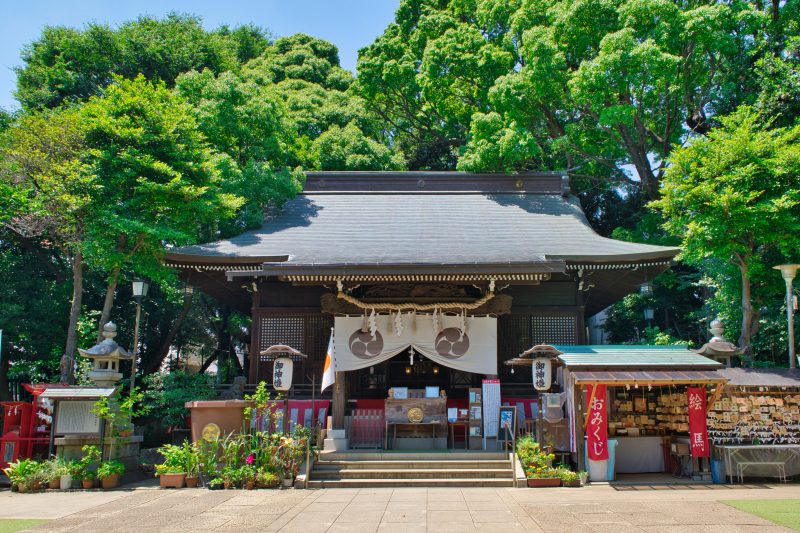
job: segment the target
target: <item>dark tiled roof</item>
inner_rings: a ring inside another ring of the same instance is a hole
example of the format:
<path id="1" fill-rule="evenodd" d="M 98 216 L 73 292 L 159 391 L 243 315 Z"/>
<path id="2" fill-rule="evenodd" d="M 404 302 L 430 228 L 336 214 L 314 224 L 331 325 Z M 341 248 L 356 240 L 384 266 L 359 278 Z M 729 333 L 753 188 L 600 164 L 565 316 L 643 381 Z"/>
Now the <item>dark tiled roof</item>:
<path id="1" fill-rule="evenodd" d="M 767 369 L 751 368 L 724 368 L 718 371 L 729 380 L 728 386 L 771 387 L 793 387 L 800 388 L 800 369 L 776 368 Z"/>
<path id="2" fill-rule="evenodd" d="M 494 183 L 490 193 L 474 180 L 465 183 L 465 190 L 453 190 L 452 183 L 437 172 L 426 190 L 411 190 L 416 174 L 405 173 L 398 190 L 387 190 L 388 180 L 377 180 L 373 190 L 363 190 L 366 180 L 336 184 L 343 176 L 318 173 L 307 186 L 305 192 L 287 203 L 280 214 L 257 229 L 227 240 L 177 249 L 168 254 L 168 261 L 176 263 L 207 262 L 214 256 L 222 264 L 252 258 L 256 262 L 280 263 L 281 268 L 312 268 L 326 266 L 415 266 L 515 265 L 542 272 L 563 271 L 565 262 L 604 262 L 611 263 L 669 261 L 679 249 L 623 242 L 600 237 L 590 227 L 576 199 L 553 189 L 560 186 L 560 179 L 517 181 L 518 192 L 504 182 L 515 179 L 512 175 Z"/>

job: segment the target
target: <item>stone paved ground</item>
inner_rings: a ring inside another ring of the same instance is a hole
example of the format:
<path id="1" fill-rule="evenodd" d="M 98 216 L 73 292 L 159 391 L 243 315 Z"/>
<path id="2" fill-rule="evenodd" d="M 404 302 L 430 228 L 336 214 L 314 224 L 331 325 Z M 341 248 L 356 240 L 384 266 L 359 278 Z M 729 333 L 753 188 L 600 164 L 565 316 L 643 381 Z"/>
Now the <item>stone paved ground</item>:
<path id="1" fill-rule="evenodd" d="M 651 531 L 655 532 L 716 531 L 727 533 L 754 531 L 765 533 L 788 530 L 718 502 L 723 499 L 783 499 L 800 497 L 800 485 L 740 486 L 693 486 L 615 487 L 601 485 L 577 489 L 438 489 L 348 489 L 257 491 L 160 490 L 150 488 L 104 492 L 25 494 L 0 493 L 0 516 L 59 517 L 33 531 L 69 531 L 114 533 L 164 531 L 271 531 L 312 533 L 321 532 L 438 532 L 589 531 Z"/>

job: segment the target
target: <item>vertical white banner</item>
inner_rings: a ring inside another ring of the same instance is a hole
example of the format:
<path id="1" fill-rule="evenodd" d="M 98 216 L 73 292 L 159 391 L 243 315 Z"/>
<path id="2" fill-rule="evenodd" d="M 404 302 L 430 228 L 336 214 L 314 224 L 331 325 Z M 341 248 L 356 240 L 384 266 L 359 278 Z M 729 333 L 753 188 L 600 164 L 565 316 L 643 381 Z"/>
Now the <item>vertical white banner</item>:
<path id="1" fill-rule="evenodd" d="M 500 379 L 484 379 L 482 383 L 483 409 L 483 419 L 484 429 L 483 433 L 484 439 L 484 450 L 486 447 L 486 437 L 497 437 L 499 426 L 499 409 L 501 401 L 500 392 Z"/>

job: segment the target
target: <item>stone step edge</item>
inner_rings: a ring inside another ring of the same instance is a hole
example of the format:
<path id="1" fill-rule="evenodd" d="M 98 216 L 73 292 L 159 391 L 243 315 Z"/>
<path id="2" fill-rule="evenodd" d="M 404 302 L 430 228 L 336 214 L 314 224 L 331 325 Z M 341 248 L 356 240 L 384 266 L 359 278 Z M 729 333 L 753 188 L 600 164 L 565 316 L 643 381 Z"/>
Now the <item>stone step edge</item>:
<path id="1" fill-rule="evenodd" d="M 312 480 L 315 473 L 324 474 L 340 473 L 341 474 L 363 474 L 361 475 L 386 473 L 397 474 L 433 474 L 437 473 L 446 474 L 454 474 L 493 473 L 501 475 L 507 474 L 510 478 L 512 473 L 510 468 L 504 469 L 401 469 L 388 470 L 384 469 L 330 469 L 332 470 L 319 469 L 315 466 L 312 470 Z"/>
<path id="2" fill-rule="evenodd" d="M 410 479 L 406 478 L 392 479 L 334 479 L 314 480 L 312 475 L 312 479 L 308 481 L 309 488 L 323 488 L 328 487 L 335 488 L 336 485 L 358 487 L 366 487 L 383 486 L 387 487 L 396 486 L 427 486 L 446 485 L 463 487 L 478 486 L 499 486 L 506 487 L 511 486 L 512 478 L 472 478 L 468 479 L 460 478 L 424 478 Z"/>
<path id="3" fill-rule="evenodd" d="M 412 465 L 421 465 L 425 466 L 434 465 L 444 465 L 443 468 L 462 466 L 478 468 L 489 466 L 504 467 L 510 468 L 512 462 L 508 460 L 465 461 L 461 460 L 449 460 L 437 461 L 433 460 L 413 461 L 404 461 L 400 460 L 394 461 L 363 461 L 339 460 L 335 461 L 321 460 L 317 460 L 314 465 L 335 466 L 353 466 L 357 465 L 372 466 L 379 466 L 383 465 L 390 467 Z"/>

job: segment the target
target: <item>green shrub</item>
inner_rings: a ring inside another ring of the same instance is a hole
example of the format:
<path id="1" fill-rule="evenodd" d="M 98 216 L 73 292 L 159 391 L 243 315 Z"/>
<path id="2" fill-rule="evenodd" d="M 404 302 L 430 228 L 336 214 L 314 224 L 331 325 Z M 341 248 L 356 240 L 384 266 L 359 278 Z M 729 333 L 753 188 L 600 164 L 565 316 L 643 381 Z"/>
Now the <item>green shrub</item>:
<path id="1" fill-rule="evenodd" d="M 121 462 L 114 460 L 108 461 L 103 461 L 98 468 L 96 473 L 99 478 L 104 478 L 109 477 L 113 475 L 122 475 L 125 471 L 125 467 Z"/>
<path id="2" fill-rule="evenodd" d="M 213 386 L 212 378 L 204 374 L 191 374 L 184 371 L 174 371 L 167 374 L 157 373 L 149 375 L 144 378 L 144 383 L 148 390 L 145 393 L 145 400 L 150 409 L 150 415 L 157 420 L 162 426 L 185 427 L 189 411 L 185 406 L 186 402 L 216 398 L 217 393 Z"/>

